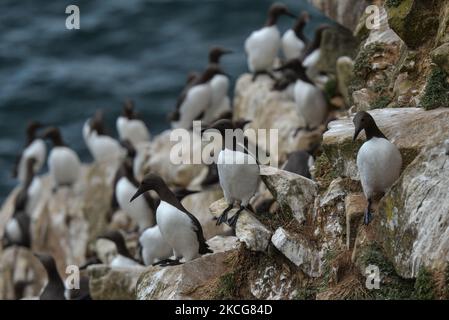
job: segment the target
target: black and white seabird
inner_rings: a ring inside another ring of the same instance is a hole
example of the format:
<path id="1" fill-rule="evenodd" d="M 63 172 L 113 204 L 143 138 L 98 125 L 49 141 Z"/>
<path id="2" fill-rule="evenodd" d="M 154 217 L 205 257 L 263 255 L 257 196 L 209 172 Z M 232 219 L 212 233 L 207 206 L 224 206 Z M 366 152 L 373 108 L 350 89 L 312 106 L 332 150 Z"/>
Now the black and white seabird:
<path id="1" fill-rule="evenodd" d="M 147 228 L 155 225 L 155 216 L 156 206 L 154 201 L 149 193 L 145 193 L 143 197 L 141 197 L 135 201 L 131 202 L 129 200 L 136 192 L 138 190 L 139 184 L 134 175 L 133 168 L 133 163 L 131 159 L 127 158 L 123 162 L 119 170 L 120 177 L 116 176 L 115 195 L 117 202 L 122 210 L 132 218 L 137 224 L 140 232 L 141 232 Z"/>
<path id="2" fill-rule="evenodd" d="M 53 147 L 48 157 L 48 164 L 50 173 L 53 179 L 54 187 L 56 188 L 60 186 L 72 186 L 78 179 L 81 169 L 81 164 L 78 156 L 73 150 L 66 146 L 63 140 L 59 129 L 55 127 L 52 127 L 45 130 L 43 137 L 52 141 Z"/>
<path id="3" fill-rule="evenodd" d="M 42 187 L 40 179 L 34 176 L 35 160 L 34 158 L 27 158 L 26 171 L 24 184 L 20 188 L 14 202 L 14 212 L 12 217 L 7 223 L 5 227 L 4 241 L 3 246 L 6 247 L 12 245 L 16 245 L 30 248 L 31 244 L 30 226 L 32 210 L 34 209 L 41 195 Z"/>
<path id="4" fill-rule="evenodd" d="M 83 128 L 83 136 L 85 143 L 94 159 L 97 162 L 106 162 L 115 161 L 119 160 L 124 157 L 125 152 L 117 140 L 107 135 L 105 131 L 103 118 L 103 114 L 101 111 L 97 111 L 95 115 L 91 118 L 86 121 Z"/>
<path id="5" fill-rule="evenodd" d="M 218 119 L 224 112 L 232 111 L 230 99 L 228 95 L 229 88 L 230 82 L 229 77 L 223 74 L 217 74 L 210 80 L 211 94 L 211 101 L 210 105 L 206 110 L 202 119 L 203 122 L 207 124 L 212 122 Z M 220 59 L 223 55 L 232 53 L 232 51 L 221 47 L 212 47 L 209 52 L 209 65 L 214 65 L 220 68 Z"/>
<path id="6" fill-rule="evenodd" d="M 123 111 L 122 115 L 117 118 L 116 125 L 120 140 L 128 140 L 136 147 L 141 143 L 150 141 L 150 134 L 148 129 L 146 125 L 142 120 L 138 119 L 136 114 L 134 110 L 135 106 L 133 100 L 126 100 L 123 106 Z"/>
<path id="7" fill-rule="evenodd" d="M 197 218 L 184 208 L 184 207 L 169 188 L 161 177 L 153 173 L 149 173 L 143 179 L 135 195 L 131 198 L 131 202 L 148 191 L 153 190 L 156 192 L 161 200 L 156 212 L 156 216 L 157 224 L 163 237 L 169 245 L 173 248 L 176 258 L 183 257 L 185 262 L 190 261 L 203 254 L 212 253 L 204 237 L 202 227 Z M 172 263 L 180 263 L 176 260 Z"/>
<path id="8" fill-rule="evenodd" d="M 223 139 L 222 148 L 218 156 L 217 165 L 220 185 L 223 190 L 225 199 L 229 205 L 217 220 L 217 225 L 226 222 L 231 226 L 235 226 L 239 215 L 244 209 L 249 209 L 249 202 L 257 190 L 260 179 L 260 171 L 258 162 L 256 158 L 246 152 L 247 148 L 243 151 L 238 151 L 237 147 L 238 141 L 225 141 L 226 130 L 236 130 L 235 126 L 230 120 L 219 120 L 204 131 L 211 130 L 217 130 L 221 135 Z M 227 216 L 229 211 L 233 208 L 235 202 L 240 202 L 240 208 L 233 217 L 228 220 Z"/>
<path id="9" fill-rule="evenodd" d="M 367 226 L 371 219 L 371 207 L 374 195 L 383 193 L 399 178 L 402 165 L 402 157 L 397 147 L 387 139 L 378 127 L 370 114 L 364 111 L 360 111 L 356 115 L 353 120 L 355 127 L 355 132 L 353 138 L 354 142 L 361 131 L 365 129 L 366 141 L 359 150 L 357 157 L 357 166 L 359 171 L 362 187 L 368 203 L 365 213 L 364 222 Z"/>
<path id="10" fill-rule="evenodd" d="M 294 98 L 296 105 L 296 109 L 298 116 L 304 120 L 308 130 L 316 128 L 322 124 L 326 120 L 329 109 L 327 101 L 323 91 L 312 82 L 305 74 L 305 72 L 301 72 L 300 75 L 296 81 L 294 88 Z"/>
<path id="11" fill-rule="evenodd" d="M 299 150 L 289 154 L 288 159 L 286 163 L 282 169 L 286 171 L 294 173 L 310 179 L 312 178 L 310 172 L 310 165 L 313 158 L 310 153 L 304 150 Z"/>
<path id="12" fill-rule="evenodd" d="M 113 267 L 121 268 L 126 267 L 140 266 L 141 265 L 140 261 L 136 260 L 130 253 L 126 245 L 125 240 L 121 232 L 116 230 L 112 230 L 114 231 L 109 231 L 98 237 L 97 239 L 104 239 L 113 242 L 115 246 L 117 251 L 117 255 L 113 258 L 109 265 Z"/>
<path id="13" fill-rule="evenodd" d="M 248 69 L 253 73 L 253 81 L 261 74 L 267 74 L 272 77 L 270 72 L 281 45 L 281 36 L 276 24 L 280 15 L 285 15 L 297 18 L 294 14 L 290 12 L 284 4 L 276 3 L 270 7 L 268 14 L 268 19 L 264 27 L 258 30 L 252 32 L 250 36 L 246 40 L 244 45 L 247 56 Z"/>
<path id="14" fill-rule="evenodd" d="M 46 270 L 48 281 L 39 296 L 40 300 L 65 300 L 65 286 L 63 281 L 61 277 L 58 272 L 57 268 L 56 263 L 53 257 L 47 254 L 41 254 L 35 253 L 34 255 L 37 257 Z"/>
<path id="15" fill-rule="evenodd" d="M 199 79 L 201 75 L 201 74 L 195 71 L 192 71 L 188 73 L 185 85 L 178 97 L 176 105 L 176 109 L 168 114 L 167 119 L 171 122 L 175 122 L 179 121 L 180 116 L 179 109 L 188 91 Z"/>
<path id="16" fill-rule="evenodd" d="M 287 30 L 284 34 L 282 38 L 282 49 L 286 60 L 289 60 L 302 57 L 307 46 L 309 41 L 304 34 L 304 29 L 309 20 L 309 14 L 304 11 L 300 15 L 292 29 Z"/>
<path id="17" fill-rule="evenodd" d="M 177 121 L 172 122 L 172 128 L 178 128 L 191 129 L 193 121 L 200 120 L 204 117 L 205 113 L 211 105 L 212 101 L 212 90 L 210 82 L 216 75 L 220 74 L 224 75 L 225 74 L 216 64 L 210 64 L 202 74 L 191 86 L 182 97 L 178 98 L 176 110 L 179 110 L 179 116 Z"/>
<path id="18" fill-rule="evenodd" d="M 36 159 L 34 170 L 35 173 L 39 172 L 43 165 L 44 165 L 47 153 L 47 149 L 45 143 L 42 139 L 38 138 L 36 134 L 38 129 L 42 128 L 42 124 L 36 121 L 32 121 L 27 125 L 26 134 L 27 138 L 25 147 L 21 153 L 17 158 L 16 164 L 13 171 L 13 176 L 18 178 L 22 182 L 25 180 L 27 159 L 32 158 Z"/>
<path id="19" fill-rule="evenodd" d="M 301 58 L 303 66 L 306 68 L 308 76 L 314 81 L 319 74 L 319 72 L 316 66 L 321 56 L 321 49 L 320 49 L 322 38 L 324 31 L 330 28 L 330 25 L 323 24 L 318 27 L 315 31 L 314 37 L 312 41 L 308 45 L 305 50 Z"/>
<path id="20" fill-rule="evenodd" d="M 164 265 L 165 261 L 166 262 L 170 263 L 169 259 L 173 254 L 173 249 L 167 242 L 163 237 L 158 225 L 156 225 L 143 231 L 139 239 L 139 243 L 141 250 L 141 254 L 143 262 L 146 266 L 151 265 L 159 264 Z M 178 188 L 173 191 L 177 199 L 181 202 L 184 198 L 188 196 L 199 192 L 200 191 L 185 189 L 187 188 Z"/>

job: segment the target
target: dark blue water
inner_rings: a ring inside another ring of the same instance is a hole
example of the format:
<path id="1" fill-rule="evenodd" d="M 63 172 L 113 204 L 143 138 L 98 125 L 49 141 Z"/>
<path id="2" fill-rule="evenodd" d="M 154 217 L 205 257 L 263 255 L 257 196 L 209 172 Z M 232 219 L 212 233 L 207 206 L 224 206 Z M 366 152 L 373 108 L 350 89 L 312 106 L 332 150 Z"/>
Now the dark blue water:
<path id="1" fill-rule="evenodd" d="M 59 126 L 67 143 L 78 152 L 83 161 L 91 161 L 81 135 L 82 123 L 98 108 L 105 110 L 110 132 L 115 135 L 115 120 L 121 109 L 121 102 L 127 97 L 133 98 L 141 115 L 149 125 L 151 131 L 156 134 L 169 126 L 165 118 L 167 112 L 173 109 L 179 91 L 185 82 L 186 74 L 192 70 L 202 70 L 207 62 L 207 51 L 210 46 L 218 44 L 234 50 L 235 54 L 223 58 L 223 67 L 234 79 L 247 70 L 243 46 L 244 41 L 250 32 L 264 23 L 267 9 L 272 2 L 267 0 L 201 0 L 181 1 L 122 0 L 72 1 L 0 0 L 0 203 L 17 183 L 9 175 L 15 156 L 21 149 L 24 142 L 24 127 L 27 121 L 32 119 Z M 78 5 L 81 12 L 81 30 L 66 30 L 65 25 L 65 8 L 70 4 Z M 295 12 L 299 13 L 304 7 L 310 8 L 305 0 L 283 1 Z M 309 34 L 324 19 L 316 10 L 312 9 L 312 22 L 305 31 Z M 294 21 L 286 17 L 281 19 L 281 29 L 286 30 Z"/>

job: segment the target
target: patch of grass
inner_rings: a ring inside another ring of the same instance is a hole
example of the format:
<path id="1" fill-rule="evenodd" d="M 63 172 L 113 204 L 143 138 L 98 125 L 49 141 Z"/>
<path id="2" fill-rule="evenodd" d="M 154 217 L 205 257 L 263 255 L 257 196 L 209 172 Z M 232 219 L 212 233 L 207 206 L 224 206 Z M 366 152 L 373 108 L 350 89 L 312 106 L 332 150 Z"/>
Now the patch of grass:
<path id="1" fill-rule="evenodd" d="M 434 109 L 440 107 L 449 107 L 449 84 L 447 81 L 447 75 L 441 68 L 435 67 L 432 71 L 428 80 L 425 90 L 424 95 L 422 98 L 421 102 L 424 109 L 429 110 Z"/>
<path id="2" fill-rule="evenodd" d="M 316 179 L 319 183 L 320 187 L 320 189 L 325 190 L 327 189 L 330 184 L 337 176 L 333 170 L 333 167 L 325 153 L 324 152 L 321 156 L 316 159 L 315 164 L 315 173 Z"/>
<path id="3" fill-rule="evenodd" d="M 229 300 L 235 297 L 236 291 L 236 279 L 234 271 L 229 273 L 225 274 L 219 278 L 219 282 L 216 294 L 215 293 L 214 299 Z"/>
<path id="4" fill-rule="evenodd" d="M 415 284 L 414 288 L 415 288 L 414 296 L 416 299 L 423 300 L 431 300 L 435 298 L 434 289 L 435 291 L 435 285 L 434 280 L 431 273 L 425 267 L 421 267 L 417 275 Z"/>
<path id="5" fill-rule="evenodd" d="M 369 295 L 372 299 L 391 300 L 409 299 L 413 297 L 414 281 L 401 278 L 396 272 L 392 264 L 384 255 L 380 246 L 376 244 L 372 244 L 364 250 L 359 259 L 362 267 L 373 265 L 378 267 L 380 272 L 381 278 L 380 289 L 373 289 L 369 291 Z"/>

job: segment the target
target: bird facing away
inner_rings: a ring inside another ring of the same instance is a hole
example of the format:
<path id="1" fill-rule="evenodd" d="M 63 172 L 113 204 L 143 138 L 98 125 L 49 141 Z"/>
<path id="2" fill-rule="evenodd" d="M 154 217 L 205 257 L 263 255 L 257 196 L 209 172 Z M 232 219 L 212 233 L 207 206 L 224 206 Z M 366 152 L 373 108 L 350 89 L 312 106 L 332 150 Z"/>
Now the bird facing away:
<path id="1" fill-rule="evenodd" d="M 34 255 L 36 256 L 46 270 L 48 281 L 46 285 L 39 296 L 40 300 L 65 300 L 65 288 L 64 283 L 58 272 L 57 268 L 56 263 L 53 257 L 47 254 L 41 253 L 35 253 Z"/>
<path id="2" fill-rule="evenodd" d="M 236 129 L 235 125 L 229 120 L 218 120 L 206 130 L 217 130 L 220 134 L 223 140 L 222 149 L 218 155 L 217 166 L 220 185 L 223 190 L 225 199 L 229 205 L 217 220 L 217 225 L 226 222 L 231 226 L 235 227 L 239 215 L 244 209 L 248 209 L 250 199 L 252 198 L 258 188 L 260 169 L 256 158 L 246 152 L 238 151 L 237 144 L 232 141 L 231 146 L 225 141 L 226 131 Z M 228 220 L 228 213 L 233 207 L 235 202 L 240 202 L 240 208 L 233 217 Z"/>
<path id="3" fill-rule="evenodd" d="M 184 208 L 180 201 L 176 198 L 175 194 L 170 190 L 163 179 L 159 176 L 153 173 L 149 173 L 143 179 L 137 191 L 130 201 L 132 202 L 141 195 L 148 191 L 153 190 L 156 192 L 161 200 L 156 212 L 156 221 L 162 235 L 166 242 L 174 249 L 177 260 L 174 260 L 173 263 L 179 263 L 179 258 L 183 257 L 186 262 L 194 259 L 201 255 L 212 252 L 206 242 L 201 225 L 197 218 Z"/>
<path id="4" fill-rule="evenodd" d="M 290 12 L 284 4 L 276 3 L 270 7 L 268 14 L 268 18 L 264 27 L 258 30 L 252 32 L 250 36 L 246 40 L 244 45 L 247 56 L 248 69 L 253 73 L 253 81 L 255 81 L 258 76 L 262 74 L 266 74 L 273 78 L 270 72 L 281 45 L 281 36 L 276 24 L 280 16 L 284 15 L 296 18 L 294 14 Z"/>
<path id="5" fill-rule="evenodd" d="M 66 146 L 63 140 L 59 129 L 55 127 L 52 127 L 45 130 L 43 137 L 52 141 L 53 147 L 48 157 L 48 164 L 50 173 L 52 177 L 55 190 L 60 186 L 72 186 L 78 179 L 81 168 L 81 164 L 78 155 L 73 150 Z"/>
<path id="6" fill-rule="evenodd" d="M 378 127 L 375 121 L 371 115 L 365 111 L 361 111 L 356 114 L 353 120 L 355 126 L 355 130 L 353 140 L 355 140 L 363 129 L 366 135 L 366 140 L 358 151 L 357 160 L 357 165 L 359 172 L 363 190 L 368 202 L 365 213 L 364 222 L 367 226 L 371 219 L 371 209 L 373 198 L 376 194 L 381 194 L 391 187 L 399 177 L 402 165 L 402 157 L 397 147 L 388 140 Z"/>

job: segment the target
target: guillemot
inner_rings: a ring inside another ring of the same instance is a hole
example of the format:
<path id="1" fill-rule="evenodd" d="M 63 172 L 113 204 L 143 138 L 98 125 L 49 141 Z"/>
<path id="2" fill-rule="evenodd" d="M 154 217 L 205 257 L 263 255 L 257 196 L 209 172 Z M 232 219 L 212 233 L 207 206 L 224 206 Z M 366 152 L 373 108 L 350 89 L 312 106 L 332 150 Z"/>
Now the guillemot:
<path id="1" fill-rule="evenodd" d="M 179 120 L 171 123 L 173 128 L 178 128 L 191 129 L 193 121 L 202 119 L 205 113 L 210 106 L 212 101 L 212 91 L 210 81 L 212 79 L 219 74 L 226 75 L 219 67 L 214 64 L 208 66 L 206 70 L 202 73 L 201 77 L 194 82 L 189 90 L 181 97 L 178 100 L 176 108 L 179 112 Z"/>
<path id="2" fill-rule="evenodd" d="M 217 130 L 223 138 L 222 149 L 218 156 L 217 165 L 220 185 L 223 190 L 225 199 L 229 205 L 217 220 L 217 225 L 226 222 L 231 226 L 234 227 L 241 212 L 245 209 L 249 209 L 249 202 L 255 193 L 258 187 L 260 178 L 259 177 L 260 171 L 257 159 L 247 152 L 247 147 L 243 152 L 237 150 L 237 145 L 240 141 L 225 141 L 226 130 L 236 130 L 232 121 L 226 120 L 219 120 L 203 131 L 206 132 L 209 130 Z M 235 202 L 240 202 L 240 207 L 236 214 L 228 220 L 228 213 L 233 207 Z"/>
<path id="3" fill-rule="evenodd" d="M 258 76 L 262 74 L 266 74 L 273 78 L 274 78 L 270 72 L 281 45 L 281 36 L 276 24 L 280 15 L 285 15 L 296 18 L 294 14 L 290 12 L 284 4 L 276 3 L 270 7 L 268 14 L 268 18 L 264 27 L 258 30 L 252 32 L 250 36 L 246 40 L 244 45 L 247 56 L 248 69 L 253 73 L 253 81 L 255 81 Z"/>
<path id="4" fill-rule="evenodd" d="M 203 122 L 207 124 L 212 122 L 219 118 L 222 114 L 228 111 L 232 111 L 230 99 L 228 95 L 229 88 L 230 82 L 229 77 L 223 74 L 217 74 L 210 80 L 211 94 L 211 101 L 210 105 L 206 110 L 202 119 Z M 232 51 L 221 47 L 212 47 L 209 52 L 209 66 L 213 66 L 220 67 L 220 59 L 223 55 L 232 53 Z"/>
<path id="5" fill-rule="evenodd" d="M 122 115 L 117 118 L 116 125 L 120 140 L 129 140 L 135 147 L 142 142 L 146 142 L 150 141 L 150 134 L 146 125 L 142 120 L 138 119 L 136 114 L 134 110 L 135 106 L 134 101 L 127 99 L 124 104 L 123 107 Z"/>
<path id="6" fill-rule="evenodd" d="M 174 111 L 169 113 L 166 119 L 170 122 L 175 122 L 179 121 L 180 116 L 179 109 L 188 91 L 199 79 L 201 75 L 197 72 L 196 71 L 192 71 L 188 73 L 187 77 L 186 82 L 177 99 L 176 107 Z"/>
<path id="7" fill-rule="evenodd" d="M 322 38 L 324 31 L 330 28 L 330 25 L 323 24 L 318 27 L 315 31 L 314 37 L 313 39 L 306 48 L 301 58 L 303 66 L 306 68 L 308 76 L 313 80 L 315 80 L 319 73 L 316 67 L 319 60 L 321 56 L 321 49 L 320 49 Z"/>
<path id="8" fill-rule="evenodd" d="M 153 173 L 149 173 L 143 179 L 136 193 L 130 200 L 131 202 L 148 191 L 153 190 L 156 192 L 161 200 L 156 212 L 156 220 L 163 238 L 172 247 L 175 252 L 175 257 L 178 259 L 172 261 L 173 265 L 179 263 L 179 258 L 183 257 L 185 262 L 190 261 L 203 254 L 212 253 L 204 237 L 202 227 L 198 219 L 187 210 L 184 207 L 169 188 L 161 177 Z"/>
<path id="9" fill-rule="evenodd" d="M 52 127 L 45 130 L 43 137 L 52 140 L 53 146 L 48 157 L 48 162 L 49 170 L 53 180 L 55 190 L 60 186 L 72 186 L 78 179 L 81 168 L 81 164 L 78 155 L 71 149 L 65 145 L 60 132 L 58 128 Z"/>
<path id="10" fill-rule="evenodd" d="M 98 239 L 105 239 L 113 242 L 116 248 L 117 252 L 116 256 L 112 260 L 109 264 L 111 267 L 115 267 L 120 268 L 127 267 L 140 266 L 141 262 L 134 258 L 130 253 L 126 245 L 125 240 L 121 232 L 116 230 L 108 231 L 97 238 Z"/>
<path id="11" fill-rule="evenodd" d="M 47 254 L 34 253 L 45 269 L 47 274 L 48 281 L 39 296 L 39 300 L 65 300 L 65 286 L 63 281 L 61 277 L 58 272 L 57 268 L 56 263 L 53 257 Z"/>
<path id="12" fill-rule="evenodd" d="M 300 15 L 292 29 L 287 30 L 284 34 L 282 38 L 282 49 L 286 60 L 289 60 L 297 58 L 301 58 L 303 54 L 305 49 L 309 42 L 304 33 L 304 29 L 306 25 L 309 21 L 309 14 L 304 11 Z"/>
<path id="13" fill-rule="evenodd" d="M 120 160 L 124 155 L 124 151 L 119 142 L 115 139 L 107 135 L 105 131 L 103 117 L 103 111 L 98 110 L 92 118 L 87 120 L 83 128 L 83 136 L 85 143 L 94 159 L 97 162 L 107 162 Z"/>
<path id="14" fill-rule="evenodd" d="M 134 220 L 137 223 L 140 233 L 147 228 L 155 225 L 155 216 L 156 206 L 154 201 L 149 193 L 145 193 L 145 195 L 133 202 L 128 201 L 136 192 L 138 190 L 139 184 L 134 175 L 132 161 L 130 158 L 124 160 L 121 166 L 120 171 L 121 176 L 119 177 L 115 186 L 115 196 L 120 208 Z"/>
<path id="15" fill-rule="evenodd" d="M 42 167 L 44 165 L 47 152 L 47 149 L 45 143 L 42 139 L 38 138 L 36 134 L 38 129 L 42 128 L 44 126 L 40 123 L 35 121 L 31 121 L 27 126 L 26 133 L 26 142 L 25 147 L 21 153 L 17 158 L 15 166 L 13 170 L 13 177 L 18 178 L 22 182 L 25 180 L 27 159 L 32 158 L 36 159 L 34 170 L 37 173 Z"/>
<path id="16" fill-rule="evenodd" d="M 40 197 L 42 189 L 42 185 L 40 179 L 34 176 L 34 169 L 36 160 L 33 158 L 28 158 L 27 160 L 25 180 L 18 193 L 14 201 L 14 212 L 12 217 L 7 223 L 5 227 L 4 241 L 3 246 L 6 247 L 13 245 L 22 246 L 30 249 L 31 243 L 30 226 L 32 210 L 34 209 Z"/>
<path id="17" fill-rule="evenodd" d="M 402 165 L 402 157 L 397 147 L 388 140 L 378 127 L 372 116 L 368 113 L 364 111 L 360 111 L 355 116 L 353 120 L 355 126 L 355 130 L 353 140 L 355 141 L 360 132 L 364 129 L 366 136 L 366 140 L 359 150 L 357 157 L 357 165 L 360 175 L 361 182 L 363 190 L 368 202 L 365 213 L 364 222 L 367 226 L 371 219 L 371 209 L 373 198 L 376 194 L 384 193 L 399 177 Z"/>

